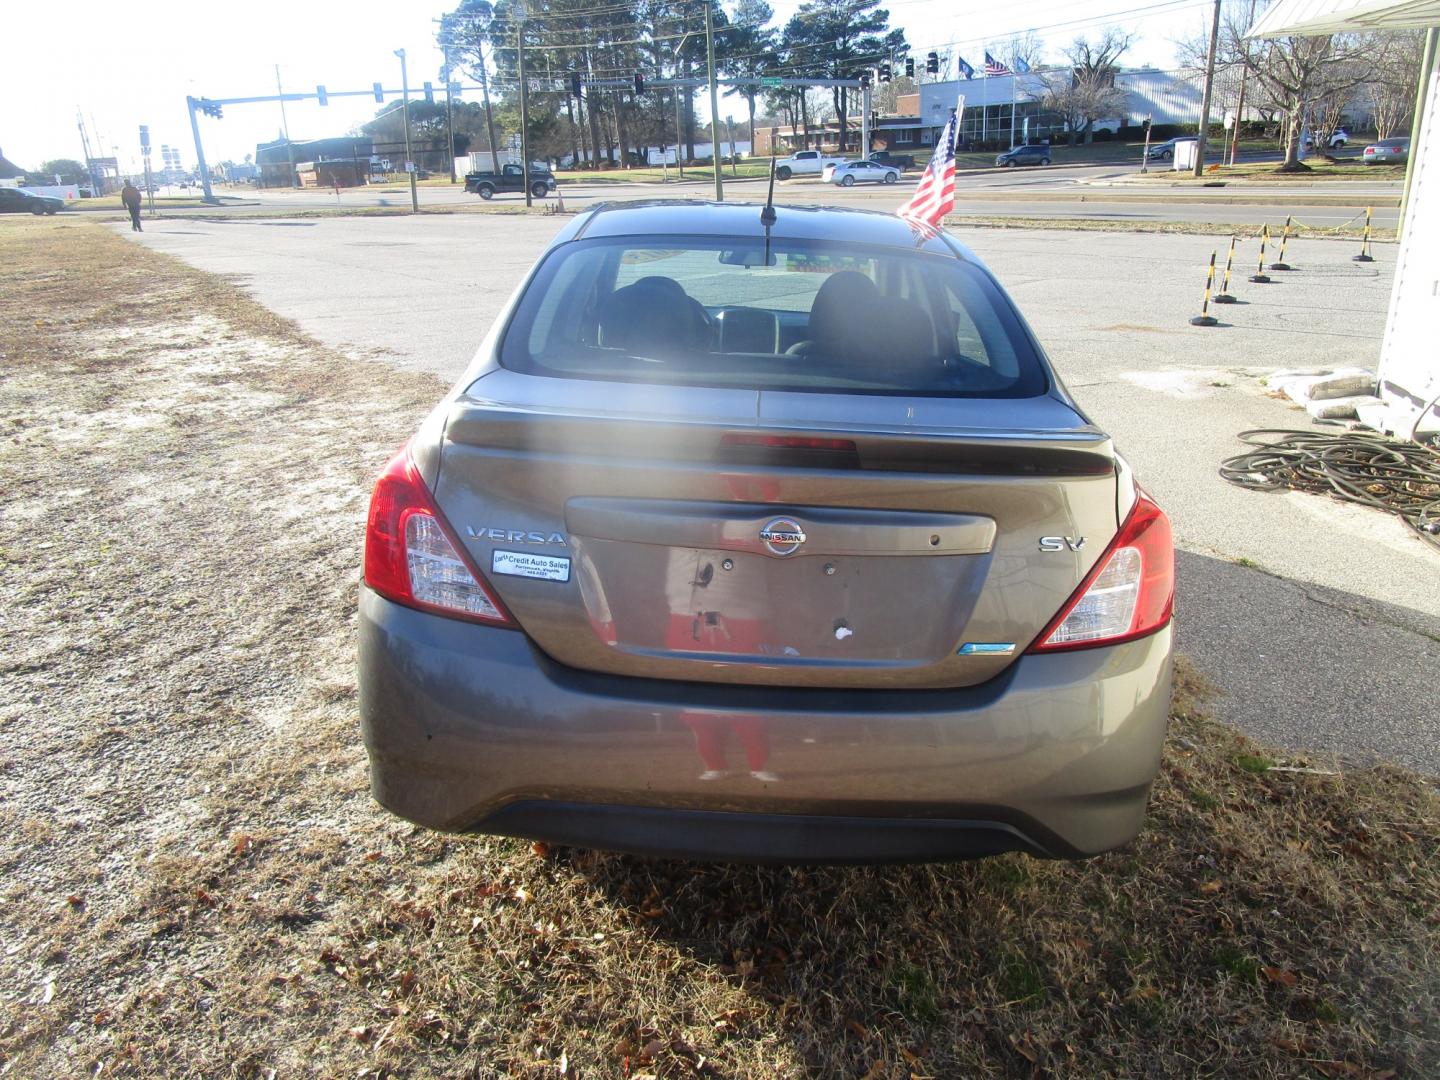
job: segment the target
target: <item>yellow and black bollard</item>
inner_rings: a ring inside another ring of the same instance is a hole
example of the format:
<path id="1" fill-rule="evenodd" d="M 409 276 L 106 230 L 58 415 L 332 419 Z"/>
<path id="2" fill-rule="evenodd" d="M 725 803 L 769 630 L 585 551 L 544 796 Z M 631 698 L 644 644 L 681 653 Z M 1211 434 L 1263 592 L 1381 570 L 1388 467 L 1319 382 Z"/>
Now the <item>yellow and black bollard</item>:
<path id="1" fill-rule="evenodd" d="M 1202 306 L 1202 312 L 1189 320 L 1190 324 L 1196 326 L 1218 326 L 1218 320 L 1208 314 L 1208 309 L 1215 270 L 1216 253 L 1212 251 L 1210 258 Z"/>
<path id="2" fill-rule="evenodd" d="M 1267 223 L 1262 230 L 1259 256 L 1256 274 L 1250 276 L 1248 280 L 1253 283 L 1270 283 L 1272 279 L 1264 273 L 1265 267 L 1265 251 L 1269 236 Z"/>
<path id="3" fill-rule="evenodd" d="M 1286 248 L 1291 229 L 1292 216 L 1287 216 L 1282 237 L 1278 262 L 1271 263 L 1269 269 L 1281 271 L 1289 271 L 1295 269 L 1285 262 Z"/>
<path id="4" fill-rule="evenodd" d="M 1230 243 L 1220 292 L 1211 299 L 1217 304 L 1232 304 L 1238 302 L 1236 298 L 1228 292 L 1237 239 L 1232 235 Z"/>
<path id="5" fill-rule="evenodd" d="M 1366 263 L 1375 261 L 1370 253 L 1371 231 L 1372 208 L 1367 206 L 1361 253 L 1353 257 L 1353 261 Z"/>

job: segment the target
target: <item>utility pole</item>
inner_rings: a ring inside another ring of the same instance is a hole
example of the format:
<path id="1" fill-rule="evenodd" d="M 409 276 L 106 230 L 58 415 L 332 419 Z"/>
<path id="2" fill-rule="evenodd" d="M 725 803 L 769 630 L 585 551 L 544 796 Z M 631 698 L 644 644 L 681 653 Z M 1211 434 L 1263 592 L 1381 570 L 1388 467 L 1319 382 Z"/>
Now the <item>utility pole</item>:
<path id="1" fill-rule="evenodd" d="M 528 138 L 528 94 L 525 65 L 524 12 L 522 8 L 520 17 L 517 21 L 517 39 L 518 73 L 520 100 L 520 123 L 521 161 L 522 180 L 527 208 L 533 206 L 529 167 Z"/>
<path id="2" fill-rule="evenodd" d="M 280 108 L 282 115 L 282 130 L 286 141 L 291 187 L 299 187 L 298 177 L 296 172 L 293 146 L 288 128 L 280 70 L 277 63 L 275 69 Z M 192 125 L 194 122 L 194 113 L 193 108 L 191 113 Z"/>
<path id="3" fill-rule="evenodd" d="M 408 75 L 405 48 L 400 48 L 393 53 L 401 60 L 402 72 L 402 101 L 406 166 L 409 176 L 412 205 L 412 213 L 418 213 L 418 200 L 417 179 L 414 162 L 411 155 L 410 127 L 408 107 Z"/>
<path id="4" fill-rule="evenodd" d="M 674 105 L 675 129 L 676 137 L 676 152 L 678 180 L 684 181 L 683 167 L 683 157 L 680 152 L 683 135 L 681 128 L 682 119 L 679 92 L 679 87 L 675 86 L 672 90 L 672 94 Z"/>
<path id="5" fill-rule="evenodd" d="M 1212 100 L 1214 77 L 1221 12 L 1221 0 L 1215 0 L 1209 41 L 1200 115 L 1197 134 L 1196 157 L 1193 169 L 1193 176 L 1197 178 L 1203 176 L 1205 155 L 1207 143 L 1210 109 Z"/>
<path id="6" fill-rule="evenodd" d="M 707 51 L 708 81 L 712 134 L 712 156 L 714 168 L 715 188 L 715 197 L 717 202 L 723 202 L 723 181 L 719 149 L 719 125 L 711 0 L 705 0 L 705 26 Z"/>

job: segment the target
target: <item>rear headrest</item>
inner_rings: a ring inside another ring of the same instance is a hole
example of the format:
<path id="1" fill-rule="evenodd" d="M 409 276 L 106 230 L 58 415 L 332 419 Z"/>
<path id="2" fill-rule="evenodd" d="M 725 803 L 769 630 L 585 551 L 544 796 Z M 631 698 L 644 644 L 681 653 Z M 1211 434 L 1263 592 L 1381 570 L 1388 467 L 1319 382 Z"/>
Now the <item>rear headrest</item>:
<path id="1" fill-rule="evenodd" d="M 857 347 L 864 348 L 873 332 L 876 319 L 880 318 L 882 302 L 878 289 L 870 278 L 856 271 L 840 271 L 829 276 L 819 289 L 812 304 L 809 320 L 808 337 L 826 351 L 847 352 Z"/>
<path id="2" fill-rule="evenodd" d="M 669 279 L 647 278 L 613 292 L 601 304 L 598 321 L 600 345 L 647 356 L 691 349 L 697 346 L 693 302 L 678 284 Z"/>

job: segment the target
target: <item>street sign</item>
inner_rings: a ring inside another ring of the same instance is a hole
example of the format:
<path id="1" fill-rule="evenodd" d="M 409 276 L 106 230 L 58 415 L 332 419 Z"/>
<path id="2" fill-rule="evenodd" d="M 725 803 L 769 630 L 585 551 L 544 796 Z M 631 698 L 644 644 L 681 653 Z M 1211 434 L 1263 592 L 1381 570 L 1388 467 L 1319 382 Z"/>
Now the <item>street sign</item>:
<path id="1" fill-rule="evenodd" d="M 416 172 L 416 166 L 414 161 L 406 161 L 404 164 L 404 171 L 407 173 L 412 173 Z"/>
<path id="2" fill-rule="evenodd" d="M 764 87 L 781 87 L 783 84 L 783 79 L 778 77 L 762 77 L 761 84 Z"/>

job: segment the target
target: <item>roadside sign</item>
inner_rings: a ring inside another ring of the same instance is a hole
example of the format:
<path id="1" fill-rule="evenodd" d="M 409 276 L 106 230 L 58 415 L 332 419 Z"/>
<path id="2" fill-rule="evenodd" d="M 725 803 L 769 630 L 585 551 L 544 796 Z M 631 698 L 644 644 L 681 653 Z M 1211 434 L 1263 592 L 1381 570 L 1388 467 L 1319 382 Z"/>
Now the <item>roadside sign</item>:
<path id="1" fill-rule="evenodd" d="M 415 162 L 411 161 L 406 161 L 404 164 L 404 171 L 408 173 L 414 173 L 416 170 Z"/>

